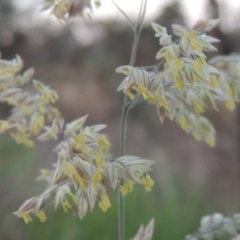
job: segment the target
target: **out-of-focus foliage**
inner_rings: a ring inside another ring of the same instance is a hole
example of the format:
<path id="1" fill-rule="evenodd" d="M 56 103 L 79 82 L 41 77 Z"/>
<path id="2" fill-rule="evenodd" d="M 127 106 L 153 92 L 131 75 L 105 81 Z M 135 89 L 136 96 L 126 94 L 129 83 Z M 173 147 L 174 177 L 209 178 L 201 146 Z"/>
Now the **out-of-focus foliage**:
<path id="1" fill-rule="evenodd" d="M 55 103 L 58 98 L 57 92 L 53 90 L 39 81 L 33 80 L 34 68 L 29 69 L 22 74 L 20 72 L 23 67 L 23 60 L 18 56 L 11 61 L 0 59 L 0 100 L 2 103 L 6 103 L 13 108 L 10 115 L 7 120 L 4 119 L 0 120 L 0 133 L 10 134 L 10 135 L 17 143 L 25 145 L 27 147 L 31 147 L 35 144 L 30 138 L 38 134 L 44 126 L 46 121 L 52 121 L 55 117 L 60 115 L 59 111 L 56 107 L 52 107 L 52 103 Z M 35 90 L 26 90 L 26 86 L 31 80 Z"/>
<path id="2" fill-rule="evenodd" d="M 154 220 L 153 218 L 145 228 L 142 224 L 140 227 L 137 233 L 133 239 L 131 240 L 151 240 L 153 235 L 154 227 Z"/>
<path id="3" fill-rule="evenodd" d="M 211 216 L 204 216 L 201 220 L 201 225 L 197 233 L 196 233 L 192 235 L 188 235 L 185 239 L 186 240 L 224 240 L 233 238 L 238 236 L 238 235 L 240 231 L 240 214 L 234 214 L 233 218 L 226 217 L 221 214 L 217 213 L 216 213 Z"/>
<path id="4" fill-rule="evenodd" d="M 85 18 L 86 19 L 91 19 L 91 14 L 95 8 L 101 7 L 100 6 L 102 1 L 98 0 L 44 0 L 43 3 L 42 10 L 52 9 L 51 11 L 54 16 L 59 20 L 61 20 L 65 21 L 72 17 L 76 16 Z"/>

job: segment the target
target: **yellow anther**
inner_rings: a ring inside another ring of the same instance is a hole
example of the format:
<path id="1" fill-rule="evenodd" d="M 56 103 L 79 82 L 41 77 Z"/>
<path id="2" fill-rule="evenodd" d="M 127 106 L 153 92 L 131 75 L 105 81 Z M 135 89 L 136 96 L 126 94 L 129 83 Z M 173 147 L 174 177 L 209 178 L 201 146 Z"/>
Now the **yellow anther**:
<path id="1" fill-rule="evenodd" d="M 36 215 L 39 219 L 41 222 L 45 222 L 47 218 L 45 214 L 44 210 L 41 210 L 37 212 Z"/>
<path id="2" fill-rule="evenodd" d="M 101 197 L 101 202 L 99 204 L 100 208 L 105 212 L 110 206 L 111 208 L 111 203 L 110 202 L 107 194 L 103 195 Z"/>
<path id="3" fill-rule="evenodd" d="M 142 179 L 143 184 L 145 188 L 146 193 L 147 192 L 150 192 L 152 188 L 152 187 L 154 184 L 154 182 L 148 174 L 146 177 Z"/>
<path id="4" fill-rule="evenodd" d="M 177 120 L 181 128 L 184 130 L 188 129 L 189 125 L 185 119 L 181 118 L 180 118 Z"/>

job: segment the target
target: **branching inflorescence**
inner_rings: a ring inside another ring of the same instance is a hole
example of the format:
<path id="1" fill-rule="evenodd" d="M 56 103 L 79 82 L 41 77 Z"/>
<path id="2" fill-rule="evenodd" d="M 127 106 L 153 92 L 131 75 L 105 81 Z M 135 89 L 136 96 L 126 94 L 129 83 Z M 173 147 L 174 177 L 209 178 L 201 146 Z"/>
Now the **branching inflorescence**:
<path id="1" fill-rule="evenodd" d="M 237 81 L 239 74 L 237 70 L 239 59 L 238 57 L 219 57 L 213 59 L 207 64 L 205 52 L 218 50 L 211 44 L 220 40 L 209 36 L 203 32 L 209 31 L 218 24 L 218 20 L 201 21 L 195 26 L 194 30 L 190 30 L 178 25 L 172 25 L 173 33 L 179 38 L 173 43 L 172 36 L 168 34 L 166 28 L 152 22 L 152 26 L 156 33 L 155 36 L 159 37 L 159 41 L 162 47 L 155 57 L 160 61 L 157 65 L 148 67 L 140 67 L 122 66 L 117 68 L 116 72 L 128 75 L 119 86 L 118 91 L 122 90 L 126 94 L 134 101 L 140 97 L 149 102 L 156 105 L 160 119 L 162 122 L 167 115 L 171 120 L 175 119 L 182 129 L 191 134 L 197 141 L 204 141 L 211 147 L 215 146 L 215 130 L 210 121 L 201 115 L 205 110 L 206 107 L 211 107 L 217 110 L 216 100 L 224 101 L 227 108 L 232 111 L 235 105 L 234 102 L 239 100 L 238 96 L 239 92 L 239 80 Z M 234 73 L 231 68 L 235 69 Z"/>
<path id="2" fill-rule="evenodd" d="M 18 216 L 23 218 L 26 223 L 32 220 L 30 213 L 34 213 L 41 221 L 45 221 L 46 217 L 43 209 L 47 202 L 53 198 L 55 208 L 62 206 L 65 212 L 74 204 L 73 212 L 79 215 L 81 219 L 85 216 L 88 211 L 92 211 L 96 201 L 100 199 L 99 207 L 105 212 L 111 205 L 107 194 L 106 187 L 110 187 L 114 189 L 119 186 L 123 196 L 125 196 L 133 190 L 135 182 L 144 185 L 146 191 L 150 191 L 154 182 L 147 173 L 154 162 L 150 160 L 141 159 L 134 156 L 125 156 L 115 159 L 110 158 L 109 150 L 110 144 L 105 136 L 99 132 L 107 126 L 105 125 L 97 125 L 89 127 L 83 127 L 88 116 L 84 116 L 66 125 L 63 131 L 64 119 L 60 117 L 55 118 L 51 126 L 44 127 L 45 131 L 37 139 L 41 141 L 46 141 L 52 139 L 57 140 L 58 136 L 62 135 L 62 142 L 56 147 L 55 151 L 57 152 L 58 158 L 53 170 L 42 170 L 39 179 L 45 179 L 48 184 L 46 190 L 40 195 L 27 200 L 15 213 Z M 70 196 L 71 200 L 68 200 Z"/>
<path id="3" fill-rule="evenodd" d="M 56 117 L 61 115 L 58 109 L 52 106 L 58 98 L 57 92 L 53 90 L 39 81 L 35 80 L 32 81 L 34 71 L 32 68 L 26 71 L 22 75 L 20 72 L 23 67 L 23 60 L 18 56 L 11 61 L 0 59 L 0 71 L 1 75 L 0 80 L 0 101 L 8 104 L 13 107 L 12 112 L 8 119 L 0 121 L 0 132 L 9 134 L 19 143 L 31 148 L 34 144 L 31 138 L 39 133 L 47 121 L 51 121 Z M 26 86 L 31 80 L 33 84 L 29 89 Z"/>
<path id="4" fill-rule="evenodd" d="M 0 60 L 0 100 L 14 107 L 8 120 L 0 120 L 0 132 L 9 134 L 20 144 L 30 147 L 34 145 L 33 137 L 40 135 L 36 138 L 40 141 L 45 141 L 53 139 L 57 140 L 59 136 L 62 137 L 62 142 L 55 148 L 58 158 L 52 170 L 42 169 L 41 174 L 38 179 L 43 179 L 47 181 L 47 187 L 43 193 L 25 201 L 15 213 L 18 217 L 22 217 L 26 223 L 30 222 L 32 218 L 30 214 L 34 214 L 43 222 L 47 219 L 43 209 L 49 200 L 53 200 L 55 209 L 61 206 L 66 213 L 72 207 L 74 212 L 82 219 L 88 211 L 92 211 L 96 202 L 99 201 L 99 206 L 105 212 L 111 205 L 107 192 L 107 187 L 114 189 L 119 186 L 122 196 L 125 196 L 133 190 L 134 184 L 138 183 L 144 185 L 146 191 L 150 191 L 154 182 L 147 173 L 154 162 L 133 156 L 125 156 L 115 159 L 111 158 L 109 151 L 110 144 L 105 136 L 99 132 L 107 126 L 102 124 L 89 127 L 84 127 L 87 115 L 76 120 L 68 124 L 64 127 L 64 121 L 58 109 L 52 106 L 58 98 L 56 91 L 51 89 L 39 81 L 33 79 L 34 70 L 32 68 L 26 71 L 22 75 L 20 72 L 23 67 L 23 61 L 18 55 L 13 61 Z M 45 1 L 44 9 L 53 7 L 52 13 L 60 20 L 64 20 L 75 15 L 86 17 L 87 10 L 99 6 L 100 1 Z M 44 126 L 48 122 L 52 122 L 52 126 Z M 32 81 L 33 87 L 25 85 Z M 45 131 L 40 134 L 43 129 Z"/>
<path id="5" fill-rule="evenodd" d="M 22 217 L 27 224 L 32 220 L 31 214 L 35 214 L 43 223 L 46 219 L 44 208 L 49 201 L 53 200 L 55 209 L 62 206 L 65 213 L 70 209 L 82 219 L 88 212 L 93 210 L 97 201 L 101 209 L 105 212 L 111 205 L 107 192 L 107 188 L 120 189 L 121 195 L 125 196 L 132 191 L 136 183 L 141 184 L 145 187 L 145 191 L 150 191 L 154 183 L 148 173 L 154 161 L 132 156 L 122 156 L 114 159 L 109 152 L 110 144 L 107 137 L 100 132 L 107 126 L 102 124 L 91 126 L 85 126 L 87 115 L 80 118 L 70 123 L 65 124 L 58 109 L 52 106 L 58 98 L 57 93 L 37 80 L 33 80 L 33 87 L 28 88 L 24 85 L 32 81 L 34 70 L 30 69 L 20 74 L 24 63 L 18 55 L 13 61 L 0 60 L 0 101 L 13 106 L 12 112 L 8 120 L 0 120 L 0 133 L 8 133 L 19 143 L 31 148 L 34 144 L 32 136 L 37 136 L 38 141 L 57 140 L 59 137 L 61 141 L 55 149 L 57 160 L 52 170 L 42 169 L 38 179 L 47 181 L 47 186 L 43 193 L 25 201 L 15 213 L 18 217 Z M 118 67 L 116 71 L 127 76 L 116 90 L 122 91 L 127 95 L 124 107 L 125 113 L 129 110 L 145 100 L 150 103 L 156 105 L 161 122 L 167 117 L 177 122 L 183 130 L 192 135 L 197 141 L 204 141 L 212 148 L 215 144 L 215 130 L 209 120 L 201 115 L 207 106 L 218 110 L 216 100 L 224 101 L 227 108 L 232 111 L 239 100 L 240 84 L 239 64 L 240 58 L 236 56 L 226 57 L 222 56 L 214 58 L 208 62 L 205 52 L 218 50 L 211 44 L 219 40 L 204 34 L 218 24 L 218 20 L 201 21 L 191 30 L 178 25 L 172 25 L 173 32 L 178 40 L 172 42 L 172 36 L 168 34 L 166 28 L 155 23 L 151 24 L 162 47 L 155 57 L 160 62 L 153 66 L 142 67 L 124 66 Z M 52 13 L 58 20 L 65 21 L 72 17 L 77 16 L 89 19 L 90 13 L 101 4 L 99 0 L 43 0 L 43 10 L 52 9 Z M 211 233 L 205 234 L 215 222 L 220 226 L 219 234 L 226 233 L 232 236 L 230 230 L 224 226 L 230 221 L 219 214 L 212 217 L 204 218 L 199 232 L 185 239 L 213 239 Z M 141 227 L 134 239 L 152 239 L 154 223 L 153 219 L 146 228 Z M 139 24 L 137 28 L 126 15 L 136 35 L 137 43 L 142 25 L 147 1 L 142 1 L 140 13 Z M 136 55 L 137 44 L 135 44 L 132 53 L 131 60 L 132 66 Z M 52 122 L 51 126 L 45 126 L 46 122 Z M 124 233 L 120 233 L 120 239 L 124 239 Z M 124 231 L 124 226 L 121 226 L 120 231 Z M 239 216 L 233 220 L 239 221 Z M 115 4 L 120 11 L 125 13 Z M 122 143 L 122 154 L 124 148 Z"/>
<path id="6" fill-rule="evenodd" d="M 42 10 L 52 9 L 51 10 L 51 12 L 58 20 L 63 21 L 67 21 L 69 18 L 74 17 L 82 17 L 87 20 L 91 19 L 91 15 L 93 11 L 101 5 L 101 1 L 99 0 L 44 0 L 43 3 Z"/>

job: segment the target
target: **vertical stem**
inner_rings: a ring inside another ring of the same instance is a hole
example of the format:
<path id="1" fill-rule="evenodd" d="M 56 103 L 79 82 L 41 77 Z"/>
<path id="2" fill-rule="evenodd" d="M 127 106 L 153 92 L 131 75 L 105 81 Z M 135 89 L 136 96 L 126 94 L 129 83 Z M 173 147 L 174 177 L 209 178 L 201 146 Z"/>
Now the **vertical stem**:
<path id="1" fill-rule="evenodd" d="M 147 0 L 142 0 L 139 15 L 138 23 L 136 28 L 136 31 L 134 31 L 134 37 L 132 47 L 129 64 L 130 66 L 134 66 L 136 58 L 138 46 L 143 24 L 144 16 L 145 18 Z M 127 94 L 126 96 L 125 94 L 124 98 L 122 110 L 121 122 L 120 145 L 120 156 L 121 156 L 125 155 L 126 143 L 126 126 L 128 115 L 129 110 L 127 106 L 128 100 Z M 125 226 L 124 207 L 124 200 L 121 193 L 120 188 L 118 191 L 118 240 L 124 240 L 125 238 Z"/>
<path id="2" fill-rule="evenodd" d="M 125 154 L 126 142 L 126 125 L 128 113 L 128 112 L 126 107 L 128 99 L 126 94 L 124 97 L 123 107 L 122 109 L 121 124 L 120 143 L 120 156 L 122 156 Z M 125 226 L 124 207 L 124 200 L 119 187 L 118 192 L 118 240 L 124 240 L 125 238 Z M 122 181 L 121 184 L 122 186 Z"/>

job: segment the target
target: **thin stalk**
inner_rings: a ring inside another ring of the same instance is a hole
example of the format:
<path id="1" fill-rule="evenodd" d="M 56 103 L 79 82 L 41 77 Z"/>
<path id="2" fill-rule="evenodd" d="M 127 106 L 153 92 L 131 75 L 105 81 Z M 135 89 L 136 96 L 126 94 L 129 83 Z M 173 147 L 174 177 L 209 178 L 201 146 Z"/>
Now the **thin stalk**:
<path id="1" fill-rule="evenodd" d="M 136 26 L 135 28 L 134 24 L 125 12 L 116 4 L 114 0 L 112 0 L 112 1 L 115 6 L 127 20 L 133 31 L 134 32 L 136 32 Z"/>
<path id="2" fill-rule="evenodd" d="M 140 35 L 142 30 L 143 24 L 143 22 L 145 17 L 147 4 L 147 0 L 145 0 L 141 2 L 141 6 L 140 9 L 139 14 L 138 25 L 139 33 Z"/>
<path id="3" fill-rule="evenodd" d="M 129 23 L 134 33 L 134 37 L 132 47 L 129 64 L 130 66 L 134 66 L 136 58 L 139 42 L 140 37 L 143 25 L 143 21 L 145 16 L 147 0 L 142 0 L 138 18 L 137 27 L 134 26 L 132 22 L 129 18 L 116 4 L 113 0 L 112 0 L 115 5 L 119 10 L 125 17 Z M 121 156 L 125 155 L 126 143 L 126 126 L 128 115 L 129 112 L 131 108 L 128 105 L 128 98 L 125 94 L 124 98 L 122 110 L 121 122 L 120 139 L 120 156 Z M 118 196 L 118 240 L 124 240 L 125 238 L 125 227 L 124 206 L 124 200 L 121 193 L 119 187 Z"/>

